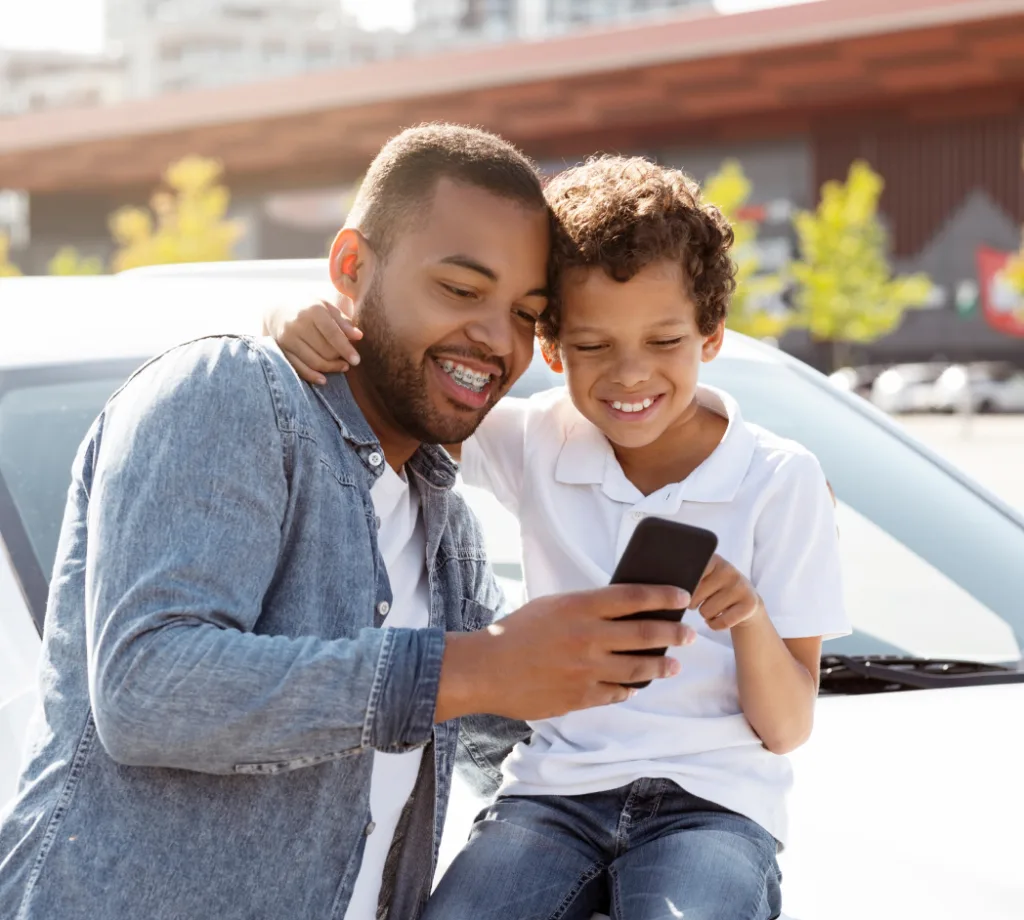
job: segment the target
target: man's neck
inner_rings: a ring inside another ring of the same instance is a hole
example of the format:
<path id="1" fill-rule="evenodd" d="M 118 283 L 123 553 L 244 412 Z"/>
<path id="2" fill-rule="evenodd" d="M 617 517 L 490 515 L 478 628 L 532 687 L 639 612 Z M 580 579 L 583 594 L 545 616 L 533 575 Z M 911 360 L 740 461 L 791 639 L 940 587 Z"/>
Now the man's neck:
<path id="1" fill-rule="evenodd" d="M 376 390 L 365 377 L 361 367 L 351 367 L 346 376 L 354 399 L 371 429 L 379 440 L 385 457 L 390 466 L 397 472 L 404 466 L 420 446 L 420 442 L 403 431 L 394 421 Z"/>

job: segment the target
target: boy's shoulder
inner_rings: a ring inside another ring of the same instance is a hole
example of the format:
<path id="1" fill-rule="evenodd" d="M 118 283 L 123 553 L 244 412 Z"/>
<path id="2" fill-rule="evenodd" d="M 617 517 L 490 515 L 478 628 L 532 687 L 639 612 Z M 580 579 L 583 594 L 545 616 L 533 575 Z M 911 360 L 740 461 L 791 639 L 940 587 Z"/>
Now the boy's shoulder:
<path id="1" fill-rule="evenodd" d="M 804 445 L 797 441 L 780 435 L 762 426 L 744 421 L 743 424 L 752 440 L 753 447 L 749 474 L 762 482 L 767 481 L 776 487 L 785 488 L 797 482 L 825 477 L 816 455 Z"/>

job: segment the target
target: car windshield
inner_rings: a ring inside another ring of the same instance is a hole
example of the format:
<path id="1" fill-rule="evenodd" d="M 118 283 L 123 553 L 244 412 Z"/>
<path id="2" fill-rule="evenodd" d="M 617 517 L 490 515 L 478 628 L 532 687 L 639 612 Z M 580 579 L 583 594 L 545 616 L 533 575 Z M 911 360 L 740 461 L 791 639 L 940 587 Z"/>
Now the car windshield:
<path id="1" fill-rule="evenodd" d="M 1024 627 L 1024 531 L 1019 522 L 890 429 L 860 403 L 795 365 L 766 360 L 745 352 L 739 357 L 724 356 L 704 369 L 703 380 L 735 395 L 746 419 L 803 443 L 819 457 L 840 501 L 838 514 L 848 610 L 856 629 L 853 636 L 828 642 L 826 652 L 852 654 L 888 653 L 998 661 L 1018 660 Z M 49 573 L 54 560 L 71 465 L 78 446 L 105 401 L 139 361 L 122 361 L 0 372 L 0 531 L 37 623 L 41 624 Z M 472 503 L 482 516 L 493 561 L 514 603 L 520 599 L 517 524 L 490 499 L 474 494 Z M 559 381 L 538 359 L 517 386 L 517 395 L 527 395 Z"/>

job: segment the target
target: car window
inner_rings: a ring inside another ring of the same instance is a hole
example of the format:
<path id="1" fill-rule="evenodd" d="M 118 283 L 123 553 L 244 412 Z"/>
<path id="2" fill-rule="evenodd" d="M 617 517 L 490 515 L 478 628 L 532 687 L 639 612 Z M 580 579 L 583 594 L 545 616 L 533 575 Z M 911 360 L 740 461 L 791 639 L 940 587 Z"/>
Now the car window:
<path id="1" fill-rule="evenodd" d="M 50 571 L 54 561 L 75 452 L 108 398 L 139 362 L 118 361 L 105 364 L 32 369 L 0 373 L 0 530 L 35 619 L 40 623 Z"/>
<path id="2" fill-rule="evenodd" d="M 830 642 L 828 650 L 860 654 L 890 652 L 999 661 L 1019 658 L 1024 623 L 1024 531 L 1019 522 L 930 459 L 928 453 L 901 439 L 862 402 L 788 364 L 722 358 L 706 366 L 701 378 L 734 394 L 746 419 L 803 444 L 818 456 L 839 500 L 838 516 L 848 610 L 856 630 L 854 636 Z"/>

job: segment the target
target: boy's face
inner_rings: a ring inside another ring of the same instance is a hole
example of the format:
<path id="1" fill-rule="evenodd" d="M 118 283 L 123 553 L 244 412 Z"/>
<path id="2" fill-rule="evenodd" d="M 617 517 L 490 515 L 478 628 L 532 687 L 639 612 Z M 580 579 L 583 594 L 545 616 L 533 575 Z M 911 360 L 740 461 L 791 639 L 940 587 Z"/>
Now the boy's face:
<path id="1" fill-rule="evenodd" d="M 717 356 L 723 337 L 722 325 L 710 336 L 700 334 L 695 307 L 680 265 L 668 262 L 651 263 L 627 282 L 617 282 L 599 268 L 570 273 L 563 281 L 560 339 L 560 352 L 570 394 L 577 409 L 606 435 L 612 443 L 628 449 L 651 445 L 677 423 L 688 418 L 696 393 L 699 365 Z"/>

